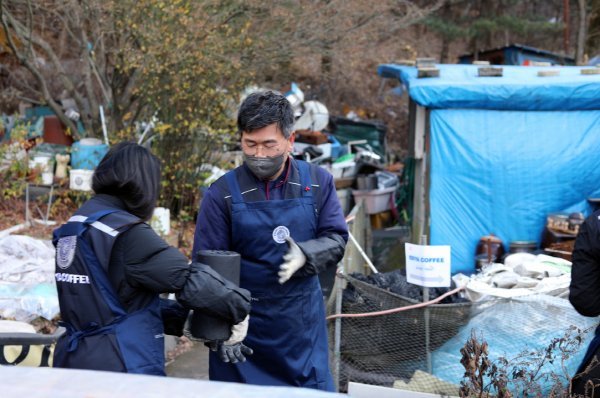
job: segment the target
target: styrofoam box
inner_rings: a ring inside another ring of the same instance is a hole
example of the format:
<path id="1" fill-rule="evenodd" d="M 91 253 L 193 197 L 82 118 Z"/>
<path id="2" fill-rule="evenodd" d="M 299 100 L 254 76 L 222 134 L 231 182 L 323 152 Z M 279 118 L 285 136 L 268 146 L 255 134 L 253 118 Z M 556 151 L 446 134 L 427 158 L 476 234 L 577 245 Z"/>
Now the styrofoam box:
<path id="1" fill-rule="evenodd" d="M 71 169 L 69 174 L 70 180 L 70 189 L 77 190 L 86 191 L 90 191 L 92 183 L 93 170 L 79 169 Z"/>
<path id="2" fill-rule="evenodd" d="M 366 214 L 374 214 L 390 210 L 392 205 L 395 203 L 395 195 L 396 187 L 373 190 L 352 190 L 356 204 L 363 199 L 365 206 Z"/>

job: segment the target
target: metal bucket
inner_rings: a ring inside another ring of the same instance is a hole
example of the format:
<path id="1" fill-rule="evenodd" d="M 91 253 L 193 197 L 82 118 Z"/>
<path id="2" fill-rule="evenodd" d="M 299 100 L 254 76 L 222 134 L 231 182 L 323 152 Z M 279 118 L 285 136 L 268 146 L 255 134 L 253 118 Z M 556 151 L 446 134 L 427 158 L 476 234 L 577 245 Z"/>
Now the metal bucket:
<path id="1" fill-rule="evenodd" d="M 372 174 L 370 175 L 358 175 L 357 178 L 357 189 L 360 190 L 376 190 L 378 187 L 378 178 L 376 175 Z"/>

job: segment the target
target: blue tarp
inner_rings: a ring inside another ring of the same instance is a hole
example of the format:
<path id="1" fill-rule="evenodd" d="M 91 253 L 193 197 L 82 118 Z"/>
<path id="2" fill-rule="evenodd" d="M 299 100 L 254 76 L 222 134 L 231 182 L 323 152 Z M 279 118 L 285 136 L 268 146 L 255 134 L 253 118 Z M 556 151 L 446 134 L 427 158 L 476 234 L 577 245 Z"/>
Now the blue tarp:
<path id="1" fill-rule="evenodd" d="M 428 108 L 462 108 L 509 110 L 600 110 L 600 75 L 581 75 L 581 67 L 539 67 L 503 66 L 503 77 L 477 77 L 479 65 L 436 65 L 440 70 L 440 78 L 417 78 L 417 69 L 413 67 L 386 64 L 378 66 L 378 73 L 383 77 L 400 79 L 408 88 L 410 97 L 418 104 Z M 539 70 L 559 70 L 560 76 L 537 77 Z"/>
<path id="2" fill-rule="evenodd" d="M 475 78 L 476 68 L 470 65 L 440 65 L 441 78 L 414 79 L 416 68 L 382 65 L 379 70 L 386 77 L 392 70 L 408 86 L 411 98 L 420 104 L 433 109 L 430 114 L 430 176 L 429 197 L 430 219 L 430 243 L 434 245 L 452 245 L 452 273 L 472 273 L 474 269 L 474 254 L 478 239 L 491 233 L 500 237 L 507 247 L 510 241 L 529 240 L 540 242 L 547 215 L 554 212 L 591 211 L 587 198 L 600 196 L 600 75 L 578 75 L 580 68 L 560 67 L 561 77 L 535 78 L 535 67 L 505 67 L 505 78 Z"/>
<path id="3" fill-rule="evenodd" d="M 452 248 L 452 272 L 472 272 L 474 264 L 473 256 L 478 239 L 493 232 L 507 244 L 512 241 L 539 241 L 548 213 L 581 211 L 587 213 L 590 209 L 586 198 L 600 196 L 600 111 L 543 112 L 472 110 L 433 110 L 431 114 L 430 212 L 431 218 L 431 244 L 450 244 Z"/>
<path id="4" fill-rule="evenodd" d="M 550 389 L 557 382 L 550 375 L 560 376 L 561 384 L 566 384 L 566 376 L 574 375 L 582 360 L 587 347 L 594 335 L 591 331 L 597 323 L 597 318 L 581 317 L 566 299 L 544 295 L 536 295 L 503 300 L 490 301 L 480 306 L 474 307 L 469 322 L 459 330 L 457 334 L 432 353 L 433 374 L 439 378 L 457 385 L 464 380 L 465 369 L 461 362 L 461 351 L 473 331 L 479 343 L 486 341 L 488 349 L 488 358 L 501 367 L 500 356 L 508 359 L 511 365 L 527 363 L 527 369 L 533 370 L 542 363 L 538 376 L 537 384 L 541 387 L 543 396 L 549 396 Z M 572 325 L 576 325 L 582 331 L 580 349 L 567 357 L 562 359 L 560 349 L 552 347 L 549 353 L 551 358 L 546 357 L 547 349 L 555 339 L 563 339 L 573 344 L 577 335 L 574 330 L 567 334 Z M 511 380 L 507 387 L 517 396 L 522 396 L 515 383 Z"/>

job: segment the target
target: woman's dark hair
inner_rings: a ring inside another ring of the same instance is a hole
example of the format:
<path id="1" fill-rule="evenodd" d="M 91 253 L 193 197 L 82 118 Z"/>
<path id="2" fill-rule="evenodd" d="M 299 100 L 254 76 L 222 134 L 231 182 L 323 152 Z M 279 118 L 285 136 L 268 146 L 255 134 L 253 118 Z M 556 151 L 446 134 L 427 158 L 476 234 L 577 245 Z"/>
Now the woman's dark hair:
<path id="1" fill-rule="evenodd" d="M 135 143 L 129 142 L 121 142 L 111 148 L 101 161 L 95 170 L 92 181 L 92 189 L 97 194 L 106 194 L 118 197 L 123 201 L 128 212 L 146 221 L 151 217 L 156 206 L 159 193 L 160 177 L 161 173 L 159 160 L 147 149 Z"/>

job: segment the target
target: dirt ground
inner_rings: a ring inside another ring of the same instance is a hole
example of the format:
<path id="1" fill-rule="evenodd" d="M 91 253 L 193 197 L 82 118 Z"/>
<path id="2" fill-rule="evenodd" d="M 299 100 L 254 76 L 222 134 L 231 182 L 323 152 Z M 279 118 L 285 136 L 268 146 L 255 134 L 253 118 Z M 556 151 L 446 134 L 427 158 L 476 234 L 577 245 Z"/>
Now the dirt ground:
<path id="1" fill-rule="evenodd" d="M 179 344 L 177 349 L 169 351 L 167 355 L 172 354 L 174 359 L 167 358 L 166 372 L 169 377 L 187 378 L 208 380 L 208 348 L 201 343 L 196 342 L 194 343 L 188 341 L 181 344 Z"/>

